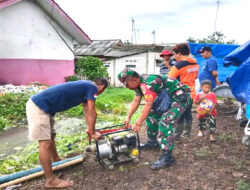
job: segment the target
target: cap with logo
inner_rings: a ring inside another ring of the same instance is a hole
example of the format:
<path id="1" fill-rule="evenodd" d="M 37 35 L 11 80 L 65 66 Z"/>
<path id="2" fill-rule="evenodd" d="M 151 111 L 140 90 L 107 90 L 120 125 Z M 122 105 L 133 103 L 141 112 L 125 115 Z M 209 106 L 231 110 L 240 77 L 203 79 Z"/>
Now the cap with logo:
<path id="1" fill-rule="evenodd" d="M 196 52 L 201 53 L 205 51 L 210 51 L 211 52 L 212 51 L 210 47 L 209 46 L 205 46 L 203 47 L 199 50 Z"/>

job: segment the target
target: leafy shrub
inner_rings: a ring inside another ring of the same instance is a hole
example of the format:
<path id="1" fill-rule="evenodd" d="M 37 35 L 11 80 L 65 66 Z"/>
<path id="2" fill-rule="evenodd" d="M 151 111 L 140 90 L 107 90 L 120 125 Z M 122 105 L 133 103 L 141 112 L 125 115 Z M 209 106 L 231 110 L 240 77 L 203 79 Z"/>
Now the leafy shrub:
<path id="1" fill-rule="evenodd" d="M 8 125 L 8 121 L 2 117 L 0 117 L 0 130 L 2 130 Z"/>
<path id="2" fill-rule="evenodd" d="M 249 190 L 250 188 L 250 183 L 245 182 L 244 180 L 241 180 L 237 182 L 237 190 Z"/>
<path id="3" fill-rule="evenodd" d="M 26 103 L 28 100 L 30 96 L 30 94 L 20 93 L 8 93 L 1 96 L 0 97 L 0 116 L 5 119 L 1 119 L 0 124 L 3 128 L 3 125 L 10 124 L 17 122 L 26 117 L 26 111 L 25 106 L 26 108 Z"/>
<path id="4" fill-rule="evenodd" d="M 74 75 L 72 76 L 66 77 L 66 80 L 67 82 L 80 80 L 80 78 L 78 76 Z"/>
<path id="5" fill-rule="evenodd" d="M 97 58 L 89 56 L 82 58 L 77 60 L 75 64 L 75 72 L 78 74 L 82 74 L 86 76 L 90 80 L 92 80 L 98 77 L 108 77 L 108 75 L 107 68 L 106 68 L 101 60 Z"/>

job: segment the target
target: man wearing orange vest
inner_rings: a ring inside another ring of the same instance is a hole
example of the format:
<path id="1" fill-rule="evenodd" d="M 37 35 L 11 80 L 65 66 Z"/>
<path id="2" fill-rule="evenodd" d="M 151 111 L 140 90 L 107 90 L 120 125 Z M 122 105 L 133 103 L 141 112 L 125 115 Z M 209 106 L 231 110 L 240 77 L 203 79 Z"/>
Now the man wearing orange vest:
<path id="1" fill-rule="evenodd" d="M 190 50 L 188 45 L 184 43 L 180 43 L 173 47 L 172 51 L 175 58 L 177 62 L 171 69 L 168 75 L 168 77 L 172 78 L 177 79 L 182 83 L 188 86 L 191 90 L 191 94 L 193 101 L 196 95 L 195 90 L 195 81 L 197 77 L 199 72 L 199 68 L 200 68 L 195 59 L 189 56 L 190 54 Z M 183 134 L 184 137 L 190 137 L 190 133 L 192 124 L 193 117 L 192 119 L 192 103 L 186 110 L 178 122 L 175 128 L 175 132 L 176 140 L 180 139 L 180 135 Z"/>

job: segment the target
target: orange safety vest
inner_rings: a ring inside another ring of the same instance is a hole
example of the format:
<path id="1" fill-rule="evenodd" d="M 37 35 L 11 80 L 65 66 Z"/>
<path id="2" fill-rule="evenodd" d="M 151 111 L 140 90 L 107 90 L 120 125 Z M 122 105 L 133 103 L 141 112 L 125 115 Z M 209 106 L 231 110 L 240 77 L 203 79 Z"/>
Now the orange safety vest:
<path id="1" fill-rule="evenodd" d="M 195 86 L 195 81 L 197 77 L 199 72 L 199 68 L 200 68 L 196 61 L 196 59 L 189 57 L 185 57 L 180 61 L 178 62 L 173 66 L 168 74 L 168 77 L 176 78 L 177 79 L 182 83 L 187 85 L 191 90 L 191 95 L 194 101 L 196 95 Z"/>

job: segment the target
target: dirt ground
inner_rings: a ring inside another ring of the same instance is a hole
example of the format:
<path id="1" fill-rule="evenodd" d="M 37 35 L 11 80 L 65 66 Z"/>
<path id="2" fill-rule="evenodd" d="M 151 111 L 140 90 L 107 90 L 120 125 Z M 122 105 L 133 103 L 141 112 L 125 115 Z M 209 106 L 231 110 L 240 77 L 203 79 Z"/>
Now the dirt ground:
<path id="1" fill-rule="evenodd" d="M 152 150 L 142 151 L 141 158 L 139 163 L 128 163 L 121 166 L 116 166 L 114 170 L 110 170 L 99 165 L 94 155 L 89 155 L 84 163 L 56 172 L 63 179 L 71 178 L 74 182 L 74 186 L 67 189 L 84 190 L 102 190 L 117 189 L 121 190 L 130 189 L 145 189 L 188 190 L 230 190 L 237 189 L 237 183 L 241 180 L 250 183 L 250 150 L 241 143 L 241 139 L 243 134 L 243 129 L 239 127 L 233 116 L 218 116 L 217 121 L 216 142 L 211 144 L 209 141 L 209 134 L 202 138 L 197 137 L 198 129 L 196 115 L 194 121 L 191 139 L 183 139 L 179 142 L 176 142 L 176 146 L 174 151 L 174 155 L 176 159 L 176 164 L 169 168 L 153 171 L 150 168 L 150 163 L 158 159 L 160 152 L 159 150 Z M 44 178 L 43 177 L 24 183 L 19 189 L 25 190 L 36 189 L 43 189 Z M 140 133 L 141 141 L 145 143 L 145 128 Z"/>

